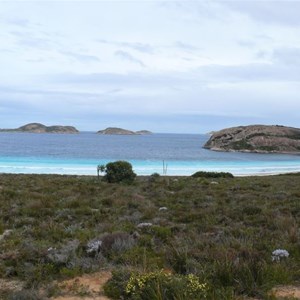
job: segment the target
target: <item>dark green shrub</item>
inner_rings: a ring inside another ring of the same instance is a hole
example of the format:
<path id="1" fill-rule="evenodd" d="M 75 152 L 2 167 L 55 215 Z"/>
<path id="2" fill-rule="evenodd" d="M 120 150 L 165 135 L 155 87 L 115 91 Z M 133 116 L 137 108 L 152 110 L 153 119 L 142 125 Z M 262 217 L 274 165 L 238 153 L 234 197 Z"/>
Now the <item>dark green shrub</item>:
<path id="1" fill-rule="evenodd" d="M 162 240 L 163 241 L 168 241 L 166 240 L 172 236 L 172 234 L 171 229 L 167 227 L 155 226 L 154 225 L 152 229 L 155 236 L 156 237 Z"/>
<path id="2" fill-rule="evenodd" d="M 114 270 L 112 273 L 112 278 L 105 284 L 103 288 L 106 295 L 111 298 L 114 299 L 120 299 L 126 297 L 126 293 L 125 291 L 127 283 L 130 278 L 131 275 L 129 270 L 125 268 L 119 268 L 118 270 Z"/>
<path id="3" fill-rule="evenodd" d="M 233 174 L 232 174 L 228 172 L 213 172 L 199 171 L 190 176 L 192 176 L 194 178 L 202 178 L 200 177 L 207 178 L 232 178 L 234 177 Z"/>
<path id="4" fill-rule="evenodd" d="M 121 183 L 119 182 L 132 183 L 137 175 L 132 171 L 132 166 L 129 162 L 125 161 L 117 161 L 106 164 L 104 171 L 106 174 L 105 173 L 104 180 L 105 180 L 110 183 Z"/>
<path id="5" fill-rule="evenodd" d="M 243 208 L 242 212 L 247 215 L 256 215 L 261 213 L 262 211 L 263 210 L 259 207 L 253 206 L 247 206 Z"/>
<path id="6" fill-rule="evenodd" d="M 236 141 L 231 143 L 231 147 L 236 150 L 252 150 L 254 149 L 252 145 L 248 143 L 249 142 L 245 139 L 242 140 L 238 141 Z"/>
<path id="7" fill-rule="evenodd" d="M 152 174 L 151 173 L 150 177 L 155 178 L 159 178 L 160 176 L 160 174 L 156 172 Z"/>
<path id="8" fill-rule="evenodd" d="M 148 181 L 151 182 L 155 182 L 160 178 L 160 174 L 158 173 L 154 173 L 150 175 Z"/>

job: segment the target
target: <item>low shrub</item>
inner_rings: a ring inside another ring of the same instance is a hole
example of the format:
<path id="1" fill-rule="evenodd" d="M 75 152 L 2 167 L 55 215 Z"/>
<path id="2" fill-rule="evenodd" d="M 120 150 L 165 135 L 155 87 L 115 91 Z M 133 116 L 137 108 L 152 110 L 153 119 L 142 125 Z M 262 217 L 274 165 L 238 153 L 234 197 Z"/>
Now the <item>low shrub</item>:
<path id="1" fill-rule="evenodd" d="M 228 172 L 213 172 L 199 171 L 190 176 L 192 176 L 194 178 L 234 178 L 233 174 L 232 174 Z"/>
<path id="2" fill-rule="evenodd" d="M 148 180 L 149 182 L 153 182 L 157 181 L 160 177 L 160 174 L 158 173 L 154 173 L 150 175 Z"/>
<path id="3" fill-rule="evenodd" d="M 126 290 L 126 285 L 130 278 L 130 271 L 126 268 L 120 268 L 118 269 L 113 271 L 112 274 L 112 278 L 108 281 L 106 283 L 103 288 L 106 295 L 111 298 L 114 299 L 123 299 L 126 297 L 126 293 L 125 288 Z"/>
<path id="4" fill-rule="evenodd" d="M 117 300 L 122 295 L 124 299 L 144 300 L 161 299 L 169 300 L 174 299 L 205 299 L 208 292 L 208 284 L 200 282 L 200 280 L 196 275 L 192 274 L 184 275 L 172 274 L 169 272 L 159 271 L 144 273 L 132 272 L 125 285 L 124 281 L 120 285 L 120 279 L 125 279 L 120 277 L 120 273 L 113 275 L 112 279 L 108 282 L 104 288 L 107 295 Z M 120 287 L 125 289 L 120 291 Z"/>
<path id="5" fill-rule="evenodd" d="M 88 242 L 86 252 L 92 254 L 96 254 L 96 256 L 99 251 L 100 252 L 104 254 L 102 255 L 109 256 L 114 253 L 120 253 L 132 248 L 136 243 L 139 236 L 140 235 L 136 232 L 132 232 L 134 233 L 130 234 L 123 232 L 115 232 L 110 234 L 106 234 L 96 239 L 91 240 Z"/>

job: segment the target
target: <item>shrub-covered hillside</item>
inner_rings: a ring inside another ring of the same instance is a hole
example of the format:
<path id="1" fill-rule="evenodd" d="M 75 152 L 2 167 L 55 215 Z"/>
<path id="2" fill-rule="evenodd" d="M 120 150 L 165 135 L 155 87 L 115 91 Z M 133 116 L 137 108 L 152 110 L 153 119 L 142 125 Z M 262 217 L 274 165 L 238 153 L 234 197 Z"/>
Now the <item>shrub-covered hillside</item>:
<path id="1" fill-rule="evenodd" d="M 273 286 L 297 283 L 300 279 L 300 240 L 299 231 L 300 209 L 300 176 L 294 175 L 235 178 L 150 177 L 138 177 L 132 185 L 105 182 L 92 177 L 45 175 L 1 175 L 0 180 L 0 280 L 23 282 L 21 291 L 2 287 L 0 299 L 48 299 L 60 295 L 57 283 L 61 280 L 85 273 L 91 273 L 101 270 L 112 270 L 113 278 L 105 285 L 105 291 L 110 298 L 121 299 L 241 299 L 245 296 L 260 298 L 266 297 Z M 23 294 L 30 298 L 16 298 Z"/>

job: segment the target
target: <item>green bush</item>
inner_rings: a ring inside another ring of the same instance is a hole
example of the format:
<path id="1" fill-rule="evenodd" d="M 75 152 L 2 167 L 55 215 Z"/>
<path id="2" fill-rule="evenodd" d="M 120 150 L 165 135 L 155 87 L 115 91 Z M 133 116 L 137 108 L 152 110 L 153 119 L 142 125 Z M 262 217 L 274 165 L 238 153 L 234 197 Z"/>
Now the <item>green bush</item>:
<path id="1" fill-rule="evenodd" d="M 232 178 L 234 177 L 233 174 L 232 174 L 228 172 L 213 172 L 199 171 L 190 176 L 192 176 L 194 178 L 201 178 L 199 177 L 208 178 Z"/>
<path id="2" fill-rule="evenodd" d="M 158 173 L 154 173 L 150 175 L 148 181 L 151 182 L 155 182 L 160 178 L 160 174 Z"/>
<path id="3" fill-rule="evenodd" d="M 129 281 L 131 274 L 129 270 L 125 268 L 118 268 L 112 272 L 112 278 L 104 284 L 104 291 L 107 296 L 113 299 L 124 299 L 126 296 L 126 291 L 125 291 L 128 280 Z"/>
<path id="4" fill-rule="evenodd" d="M 200 281 L 198 277 L 192 274 L 184 275 L 173 274 L 162 271 L 154 271 L 156 272 L 143 273 L 133 272 L 128 279 L 124 282 L 125 277 L 120 278 L 120 273 L 114 273 L 112 279 L 104 286 L 104 290 L 107 295 L 116 299 L 122 295 L 124 299 L 141 300 L 163 299 L 167 300 L 180 299 L 205 299 L 208 292 L 208 285 Z"/>
<path id="5" fill-rule="evenodd" d="M 105 180 L 110 183 L 121 183 L 119 182 L 132 183 L 137 175 L 132 171 L 132 166 L 129 162 L 125 161 L 117 161 L 113 162 L 107 163 L 104 169 L 105 174 L 104 179 Z"/>

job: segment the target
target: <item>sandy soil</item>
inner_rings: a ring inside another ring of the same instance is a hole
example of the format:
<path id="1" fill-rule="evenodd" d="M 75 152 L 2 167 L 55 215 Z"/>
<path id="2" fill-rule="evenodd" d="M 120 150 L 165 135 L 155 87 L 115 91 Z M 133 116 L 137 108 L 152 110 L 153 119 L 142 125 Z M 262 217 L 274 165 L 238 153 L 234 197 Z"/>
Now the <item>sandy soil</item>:
<path id="1" fill-rule="evenodd" d="M 272 289 L 271 294 L 272 296 L 273 294 L 276 298 L 277 299 L 287 299 L 285 298 L 292 299 L 300 299 L 300 285 L 298 286 L 280 286 Z"/>
<path id="2" fill-rule="evenodd" d="M 102 271 L 104 272 L 100 272 L 92 274 L 88 274 L 68 280 L 61 282 L 59 285 L 63 294 L 62 296 L 52 298 L 50 299 L 57 300 L 110 300 L 104 295 L 103 290 L 103 286 L 111 277 L 111 273 L 107 271 Z"/>
<path id="3" fill-rule="evenodd" d="M 52 297 L 51 300 L 109 300 L 109 298 L 104 295 L 103 290 L 103 286 L 111 277 L 111 271 L 103 271 L 92 274 L 85 274 L 81 276 L 68 280 L 58 283 L 59 288 L 60 287 L 62 295 L 57 297 Z M 269 294 L 275 297 L 279 300 L 289 299 L 300 299 L 300 285 L 289 286 L 279 286 L 272 289 Z M 0 279 L 0 290 L 7 290 L 20 291 L 24 288 L 24 284 L 21 281 L 13 280 Z M 237 299 L 250 300 L 259 300 L 255 298 L 249 298 L 239 298 Z"/>
<path id="4" fill-rule="evenodd" d="M 17 291 L 21 291 L 23 289 L 24 285 L 24 283 L 20 281 L 15 280 L 1 279 L 0 280 L 0 290 L 6 290 Z"/>

